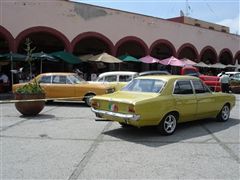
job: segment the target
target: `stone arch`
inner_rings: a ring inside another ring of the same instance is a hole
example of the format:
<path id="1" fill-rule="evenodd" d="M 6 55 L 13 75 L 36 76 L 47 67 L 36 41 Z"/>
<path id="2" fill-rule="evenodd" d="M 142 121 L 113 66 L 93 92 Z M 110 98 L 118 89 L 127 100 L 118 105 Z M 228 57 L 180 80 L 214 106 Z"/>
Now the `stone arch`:
<path id="1" fill-rule="evenodd" d="M 38 51 L 42 51 L 46 52 L 53 51 L 65 50 L 71 52 L 71 48 L 69 40 L 66 37 L 66 36 L 57 30 L 49 27 L 38 26 L 36 27 L 32 27 L 25 30 L 20 33 L 16 38 L 16 51 L 23 51 L 21 46 L 22 46 L 25 40 L 25 38 L 30 37 L 37 49 L 36 52 Z"/>
<path id="2" fill-rule="evenodd" d="M 152 44 L 149 51 L 151 56 L 155 57 L 159 59 L 164 59 L 172 56 L 176 56 L 176 50 L 174 46 L 170 41 L 163 39 L 159 39 L 152 43 Z"/>
<path id="3" fill-rule="evenodd" d="M 116 43 L 115 48 L 115 55 L 118 56 L 126 54 L 128 54 L 137 58 L 140 58 L 147 55 L 148 53 L 148 47 L 145 42 L 141 39 L 135 36 L 128 36 L 121 39 Z"/>
<path id="4" fill-rule="evenodd" d="M 211 63 L 209 64 L 214 64 L 218 62 L 218 58 L 216 50 L 212 47 L 211 46 L 207 46 L 205 47 L 201 50 L 200 57 L 200 61 L 204 62 L 208 64 Z"/>
<path id="5" fill-rule="evenodd" d="M 2 26 L 0 24 L 0 53 L 6 53 L 10 51 L 14 51 L 14 39 L 10 32 Z"/>
<path id="6" fill-rule="evenodd" d="M 232 52 L 227 48 L 225 48 L 221 50 L 219 54 L 219 62 L 226 65 L 229 64 L 233 64 L 234 62 L 233 61 L 233 57 Z"/>
<path id="7" fill-rule="evenodd" d="M 178 49 L 177 54 L 177 58 L 181 59 L 183 58 L 187 58 L 194 61 L 198 62 L 199 58 L 199 55 L 197 49 L 193 45 L 189 43 L 186 43 L 184 44 Z"/>
<path id="8" fill-rule="evenodd" d="M 95 32 L 87 32 L 80 34 L 72 40 L 71 44 L 73 51 L 73 53 L 77 55 L 89 54 L 93 54 L 95 55 L 104 52 L 106 52 L 112 55 L 114 54 L 114 46 L 110 39 L 109 39 L 105 36 L 99 33 Z"/>

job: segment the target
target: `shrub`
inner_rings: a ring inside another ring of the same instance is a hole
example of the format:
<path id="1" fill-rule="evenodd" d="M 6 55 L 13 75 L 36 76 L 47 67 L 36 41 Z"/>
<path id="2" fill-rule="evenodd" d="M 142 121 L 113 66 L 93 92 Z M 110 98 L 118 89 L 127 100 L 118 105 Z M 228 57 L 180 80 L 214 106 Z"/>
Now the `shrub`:
<path id="1" fill-rule="evenodd" d="M 28 83 L 23 86 L 20 87 L 16 89 L 16 92 L 22 94 L 40 94 L 44 93 L 44 91 L 40 85 L 36 80 L 35 78 L 33 81 L 33 82 Z"/>

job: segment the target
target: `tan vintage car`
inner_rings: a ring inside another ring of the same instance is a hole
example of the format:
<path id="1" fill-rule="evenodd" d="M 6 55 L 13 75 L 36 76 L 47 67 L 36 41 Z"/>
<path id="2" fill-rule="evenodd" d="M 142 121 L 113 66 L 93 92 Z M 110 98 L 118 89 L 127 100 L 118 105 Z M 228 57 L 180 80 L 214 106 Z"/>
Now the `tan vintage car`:
<path id="1" fill-rule="evenodd" d="M 216 118 L 220 121 L 227 121 L 230 115 L 230 111 L 235 104 L 235 95 L 219 92 L 212 92 L 199 78 L 190 76 L 159 75 L 155 76 L 141 76 L 134 79 L 127 85 L 119 91 L 106 95 L 96 96 L 91 99 L 92 110 L 100 120 L 106 120 L 119 122 L 123 126 L 129 125 L 138 127 L 149 126 L 156 126 L 160 133 L 167 135 L 174 133 L 178 123 L 207 118 Z"/>
<path id="2" fill-rule="evenodd" d="M 39 75 L 35 78 L 44 90 L 46 94 L 47 99 L 51 98 L 53 100 L 58 98 L 68 100 L 80 101 L 84 100 L 87 105 L 90 105 L 90 100 L 93 96 L 98 95 L 106 94 L 114 92 L 115 89 L 109 85 L 96 83 L 89 83 L 74 73 L 57 73 L 53 72 L 55 73 L 44 73 Z M 19 84 L 14 84 L 12 89 L 14 93 L 18 87 L 22 86 L 27 83 L 21 83 Z"/>

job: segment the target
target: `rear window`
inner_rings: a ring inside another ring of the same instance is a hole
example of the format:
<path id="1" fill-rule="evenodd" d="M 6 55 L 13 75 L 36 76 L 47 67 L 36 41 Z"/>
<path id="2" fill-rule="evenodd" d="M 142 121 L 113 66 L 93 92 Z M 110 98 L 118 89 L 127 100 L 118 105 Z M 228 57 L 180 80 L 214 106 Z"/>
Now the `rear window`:
<path id="1" fill-rule="evenodd" d="M 164 86 L 165 82 L 161 80 L 151 79 L 135 79 L 132 81 L 126 86 L 121 90 L 124 91 L 130 91 L 141 92 L 158 93 L 161 91 Z"/>

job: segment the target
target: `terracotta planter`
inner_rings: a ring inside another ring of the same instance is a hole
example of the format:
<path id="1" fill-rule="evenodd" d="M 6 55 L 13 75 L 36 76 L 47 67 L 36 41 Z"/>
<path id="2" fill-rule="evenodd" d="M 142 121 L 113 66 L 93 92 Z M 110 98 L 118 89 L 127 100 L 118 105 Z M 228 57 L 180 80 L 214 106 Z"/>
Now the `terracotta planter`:
<path id="1" fill-rule="evenodd" d="M 240 85 L 238 86 L 230 86 L 230 88 L 232 92 L 233 93 L 240 94 Z"/>
<path id="2" fill-rule="evenodd" d="M 16 102 L 15 105 L 16 109 L 22 114 L 26 116 L 34 116 L 40 113 L 42 109 L 43 109 L 45 105 L 45 101 L 36 101 L 32 102 Z M 15 99 L 18 100 L 26 100 L 39 99 L 43 99 L 45 98 L 45 94 L 23 94 L 15 93 Z"/>

